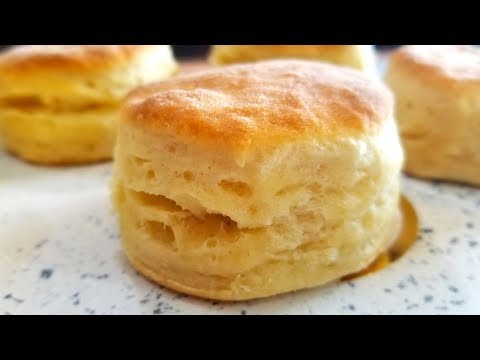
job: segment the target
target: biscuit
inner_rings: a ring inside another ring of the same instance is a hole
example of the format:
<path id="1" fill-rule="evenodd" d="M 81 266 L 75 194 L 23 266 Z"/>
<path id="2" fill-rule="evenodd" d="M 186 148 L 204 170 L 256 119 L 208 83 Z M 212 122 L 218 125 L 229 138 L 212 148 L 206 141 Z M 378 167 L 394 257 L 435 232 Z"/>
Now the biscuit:
<path id="1" fill-rule="evenodd" d="M 405 171 L 409 174 L 423 178 L 448 180 L 480 185 L 480 49 L 472 46 L 406 46 L 399 49 L 392 55 L 386 76 L 386 81 L 395 94 L 396 100 L 395 112 L 406 156 Z"/>
<path id="2" fill-rule="evenodd" d="M 111 45 L 71 46 L 43 45 L 41 46 L 22 46 L 14 47 L 0 54 L 0 132 L 6 149 L 28 161 L 47 164 L 67 164 L 84 163 L 111 158 L 115 138 L 116 124 L 121 103 L 127 93 L 135 87 L 151 81 L 164 79 L 176 71 L 177 67 L 169 45 L 144 46 L 130 45 Z"/>
<path id="3" fill-rule="evenodd" d="M 294 58 L 323 61 L 339 65 L 348 66 L 373 75 L 376 71 L 375 53 L 372 45 L 214 45 L 211 50 L 209 60 L 212 64 L 221 65 L 236 63 L 249 62 L 272 59 L 289 58 Z"/>
<path id="4" fill-rule="evenodd" d="M 172 289 L 206 298 L 228 300 L 252 299 L 321 285 L 364 268 L 384 250 L 398 228 L 399 184 L 403 155 L 392 113 L 393 109 L 392 96 L 385 86 L 355 70 L 318 62 L 286 60 L 275 60 L 243 65 L 225 66 L 138 88 L 130 94 L 122 111 L 115 157 L 113 200 L 119 216 L 123 247 L 132 264 L 144 275 Z"/>

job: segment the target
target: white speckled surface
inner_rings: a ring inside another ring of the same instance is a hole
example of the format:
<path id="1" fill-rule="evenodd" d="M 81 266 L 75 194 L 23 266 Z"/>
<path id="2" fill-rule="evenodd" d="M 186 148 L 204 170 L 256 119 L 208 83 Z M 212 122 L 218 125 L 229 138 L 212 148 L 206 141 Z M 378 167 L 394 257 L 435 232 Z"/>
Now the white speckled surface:
<path id="1" fill-rule="evenodd" d="M 276 297 L 270 299 L 228 304 L 218 303 L 190 298 L 159 287 L 142 278 L 130 267 L 120 249 L 116 220 L 110 209 L 109 194 L 110 163 L 91 166 L 59 169 L 37 167 L 23 163 L 4 153 L 0 153 L 0 313 L 9 314 L 204 314 L 214 313 L 238 314 L 374 314 L 433 313 L 437 314 L 480 313 L 480 189 L 448 184 L 427 182 L 404 178 L 404 192 L 416 208 L 420 218 L 421 237 L 404 257 L 383 271 L 353 281 Z"/>
<path id="2" fill-rule="evenodd" d="M 452 184 L 421 181 L 409 178 L 404 179 L 404 193 L 411 200 L 419 215 L 421 232 L 418 240 L 406 255 L 391 266 L 380 272 L 348 282 L 332 284 L 326 287 L 260 300 L 231 304 L 199 300 L 169 291 L 146 280 L 130 267 L 120 248 L 119 234 L 115 217 L 111 212 L 109 193 L 111 163 L 83 167 L 61 168 L 44 168 L 26 164 L 0 151 L 0 314 L 480 314 L 480 189 Z"/>

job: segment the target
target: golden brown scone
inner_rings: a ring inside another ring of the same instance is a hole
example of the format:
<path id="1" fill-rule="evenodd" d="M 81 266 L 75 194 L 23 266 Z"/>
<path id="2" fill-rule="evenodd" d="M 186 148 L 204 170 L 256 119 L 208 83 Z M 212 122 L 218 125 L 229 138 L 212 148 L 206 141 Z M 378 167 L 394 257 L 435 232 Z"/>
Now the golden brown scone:
<path id="1" fill-rule="evenodd" d="M 14 47 L 0 54 L 0 130 L 6 149 L 29 161 L 48 164 L 63 164 L 84 163 L 111 158 L 115 135 L 118 112 L 121 102 L 127 93 L 135 87 L 151 81 L 164 79 L 176 71 L 177 67 L 169 45 L 81 45 L 77 46 L 51 45 Z"/>
<path id="2" fill-rule="evenodd" d="M 392 96 L 384 86 L 354 70 L 318 62 L 277 60 L 245 65 L 227 66 L 142 87 L 132 92 L 127 99 L 121 118 L 115 159 L 114 202 L 119 215 L 124 249 L 132 264 L 146 276 L 172 289 L 206 298 L 229 300 L 253 299 L 324 284 L 365 267 L 381 252 L 392 237 L 398 221 L 399 179 L 403 156 L 392 114 Z"/>
<path id="3" fill-rule="evenodd" d="M 470 46 L 405 46 L 396 51 L 392 56 L 385 80 L 396 95 L 396 116 L 406 154 L 405 168 L 407 173 L 425 178 L 452 180 L 480 185 L 480 49 Z"/>
<path id="4" fill-rule="evenodd" d="M 272 59 L 290 58 L 294 58 L 323 61 L 358 69 L 370 74 L 375 74 L 375 55 L 373 46 L 369 45 L 214 45 L 211 50 L 209 60 L 212 64 L 219 65 L 248 62 Z"/>

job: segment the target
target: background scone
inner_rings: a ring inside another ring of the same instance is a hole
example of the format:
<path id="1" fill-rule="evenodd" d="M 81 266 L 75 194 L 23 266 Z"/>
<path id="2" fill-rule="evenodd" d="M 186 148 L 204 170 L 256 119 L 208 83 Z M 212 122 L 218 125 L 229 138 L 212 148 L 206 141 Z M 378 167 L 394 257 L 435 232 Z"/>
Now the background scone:
<path id="1" fill-rule="evenodd" d="M 124 249 L 133 265 L 146 276 L 168 287 L 187 293 L 208 298 L 234 300 L 262 297 L 323 284 L 366 267 L 386 246 L 393 236 L 398 221 L 399 179 L 403 156 L 394 120 L 391 94 L 382 84 L 348 68 L 316 62 L 277 60 L 245 65 L 228 66 L 138 88 L 128 97 L 120 123 L 115 159 L 114 199 L 119 215 Z"/>
<path id="2" fill-rule="evenodd" d="M 287 58 L 297 58 L 311 60 L 317 60 L 355 68 L 363 71 L 367 73 L 374 74 L 376 65 L 374 49 L 372 45 L 213 45 L 210 53 L 209 60 L 212 64 L 219 65 L 274 59 Z"/>
<path id="3" fill-rule="evenodd" d="M 164 79 L 177 70 L 171 49 L 168 45 L 82 45 L 76 46 L 40 45 L 38 46 L 20 46 L 9 49 L 0 55 L 0 133 L 3 138 L 4 146 L 13 153 L 27 160 L 40 163 L 57 164 L 83 163 L 111 158 L 112 154 L 119 108 L 126 94 L 135 87 L 151 81 Z"/>
<path id="4" fill-rule="evenodd" d="M 408 46 L 400 48 L 392 56 L 385 80 L 396 95 L 396 116 L 406 154 L 405 168 L 408 173 L 421 177 L 459 181 L 480 185 L 480 49 L 470 46 Z"/>

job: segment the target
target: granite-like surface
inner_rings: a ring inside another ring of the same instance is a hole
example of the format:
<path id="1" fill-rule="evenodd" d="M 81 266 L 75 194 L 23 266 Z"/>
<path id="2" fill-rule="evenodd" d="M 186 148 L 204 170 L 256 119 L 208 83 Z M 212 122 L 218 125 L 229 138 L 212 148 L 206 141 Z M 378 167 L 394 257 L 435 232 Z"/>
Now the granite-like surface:
<path id="1" fill-rule="evenodd" d="M 121 251 L 116 219 L 112 213 L 109 199 L 110 163 L 82 167 L 64 168 L 45 168 L 29 165 L 0 152 L 0 314 L 263 314 L 447 314 L 480 313 L 480 189 L 470 187 L 404 178 L 404 192 L 416 208 L 420 219 L 421 233 L 418 241 L 404 257 L 383 271 L 349 282 L 332 284 L 326 287 L 260 300 L 230 304 L 201 300 L 177 294 L 147 281 L 130 267 Z"/>

